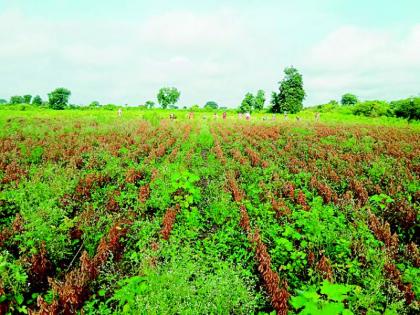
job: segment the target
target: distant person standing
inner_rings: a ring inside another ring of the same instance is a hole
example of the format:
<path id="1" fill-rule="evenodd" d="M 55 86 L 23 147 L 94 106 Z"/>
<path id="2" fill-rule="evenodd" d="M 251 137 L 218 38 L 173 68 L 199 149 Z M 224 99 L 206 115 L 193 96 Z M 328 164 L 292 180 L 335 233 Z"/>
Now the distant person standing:
<path id="1" fill-rule="evenodd" d="M 321 113 L 317 112 L 315 114 L 315 121 L 318 122 L 320 118 L 320 114 Z"/>
<path id="2" fill-rule="evenodd" d="M 227 116 L 227 115 L 226 111 L 225 113 L 224 111 L 222 116 L 225 121 Z"/>
<path id="3" fill-rule="evenodd" d="M 245 115 L 246 120 L 248 120 L 249 122 L 250 118 L 250 114 L 248 111 Z"/>
<path id="4" fill-rule="evenodd" d="M 121 117 L 122 115 L 122 110 L 120 107 L 118 110 L 118 116 Z"/>

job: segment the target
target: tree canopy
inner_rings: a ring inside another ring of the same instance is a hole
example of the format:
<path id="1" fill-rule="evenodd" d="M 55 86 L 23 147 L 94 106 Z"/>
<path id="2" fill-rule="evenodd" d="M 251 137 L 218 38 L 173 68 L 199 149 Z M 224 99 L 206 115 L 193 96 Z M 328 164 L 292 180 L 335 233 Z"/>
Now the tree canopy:
<path id="1" fill-rule="evenodd" d="M 358 103 L 358 99 L 356 95 L 349 93 L 347 93 L 343 95 L 341 99 L 341 104 L 347 106 L 352 106 L 357 104 Z"/>
<path id="2" fill-rule="evenodd" d="M 169 106 L 174 105 L 178 101 L 180 96 L 180 92 L 174 87 L 164 87 L 159 90 L 159 91 L 157 95 L 157 99 L 162 108 L 166 109 Z"/>
<path id="3" fill-rule="evenodd" d="M 271 111 L 274 112 L 279 113 L 283 112 L 296 113 L 303 109 L 303 105 L 302 103 L 305 97 L 305 92 L 303 88 L 303 80 L 301 75 L 296 68 L 292 67 L 287 67 L 284 71 L 285 75 L 284 79 L 280 82 L 279 91 L 278 95 L 274 91 L 272 95 L 271 106 Z"/>
<path id="4" fill-rule="evenodd" d="M 38 106 L 42 105 L 42 98 L 38 95 L 36 95 L 32 100 L 32 104 Z"/>
<path id="5" fill-rule="evenodd" d="M 218 109 L 219 106 L 218 105 L 215 101 L 208 101 L 204 106 L 205 109 Z"/>
<path id="6" fill-rule="evenodd" d="M 239 108 L 240 112 L 244 113 L 253 111 L 254 107 L 255 100 L 253 94 L 248 92 L 245 96 Z"/>
<path id="7" fill-rule="evenodd" d="M 24 102 L 24 98 L 21 96 L 15 95 L 17 96 L 12 96 L 10 99 L 9 104 L 15 105 L 18 104 L 23 104 Z"/>
<path id="8" fill-rule="evenodd" d="M 68 104 L 68 101 L 71 94 L 71 91 L 65 88 L 56 88 L 55 90 L 48 94 L 49 104 L 49 105 L 52 109 L 61 110 L 65 108 Z"/>
<path id="9" fill-rule="evenodd" d="M 265 100 L 266 102 L 265 93 L 262 89 L 258 90 L 256 95 L 254 98 L 254 109 L 257 110 L 261 110 L 264 108 Z"/>

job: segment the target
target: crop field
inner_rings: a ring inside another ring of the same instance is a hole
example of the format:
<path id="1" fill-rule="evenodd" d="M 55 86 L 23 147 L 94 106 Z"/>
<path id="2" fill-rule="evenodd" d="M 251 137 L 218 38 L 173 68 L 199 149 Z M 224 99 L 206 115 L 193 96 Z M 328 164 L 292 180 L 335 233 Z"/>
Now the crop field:
<path id="1" fill-rule="evenodd" d="M 61 112 L 2 111 L 0 117 L 0 314 L 341 314 L 418 314 L 420 310 L 420 238 L 419 217 L 420 195 L 420 132 L 418 125 L 378 124 L 304 120 L 253 117 L 249 122 L 232 115 L 226 119 L 200 116 L 170 120 L 167 115 L 128 113 L 119 118 L 115 112 L 103 110 L 88 114 L 78 110 Z"/>

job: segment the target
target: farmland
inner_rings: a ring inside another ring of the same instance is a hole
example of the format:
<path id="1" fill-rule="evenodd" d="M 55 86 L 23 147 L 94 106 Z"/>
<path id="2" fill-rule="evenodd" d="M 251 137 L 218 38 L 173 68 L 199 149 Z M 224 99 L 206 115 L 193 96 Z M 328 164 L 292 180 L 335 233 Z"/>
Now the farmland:
<path id="1" fill-rule="evenodd" d="M 126 111 L 120 118 L 115 111 L 98 110 L 84 111 L 29 111 L 3 110 L 0 117 L 0 313 L 63 314 L 116 314 L 220 314 L 276 313 L 281 314 L 417 314 L 420 310 L 420 253 L 419 249 L 420 161 L 420 130 L 418 124 L 409 124 L 405 121 L 358 118 L 348 122 L 337 116 L 315 122 L 312 115 L 297 121 L 291 114 L 288 120 L 279 115 L 264 120 L 258 115 L 247 121 L 232 114 L 225 120 L 210 113 L 198 114 L 187 120 L 183 111 L 176 120 L 169 120 L 165 111 Z"/>

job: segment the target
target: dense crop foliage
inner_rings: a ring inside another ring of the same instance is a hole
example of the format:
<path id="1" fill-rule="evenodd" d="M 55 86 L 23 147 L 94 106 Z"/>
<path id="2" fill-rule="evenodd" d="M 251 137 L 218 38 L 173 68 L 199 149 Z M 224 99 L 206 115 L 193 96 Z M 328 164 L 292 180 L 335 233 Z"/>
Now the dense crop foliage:
<path id="1" fill-rule="evenodd" d="M 191 119 L 163 119 L 157 114 L 117 116 L 113 111 L 91 112 L 65 111 L 57 115 L 12 111 L 0 113 L 0 313 L 75 314 L 82 311 L 86 314 L 242 314 L 257 313 L 300 314 L 417 314 L 420 310 L 419 206 L 420 202 L 420 132 L 413 126 L 336 125 L 312 121 L 241 120 L 236 117 L 203 119 L 199 116 Z"/>

